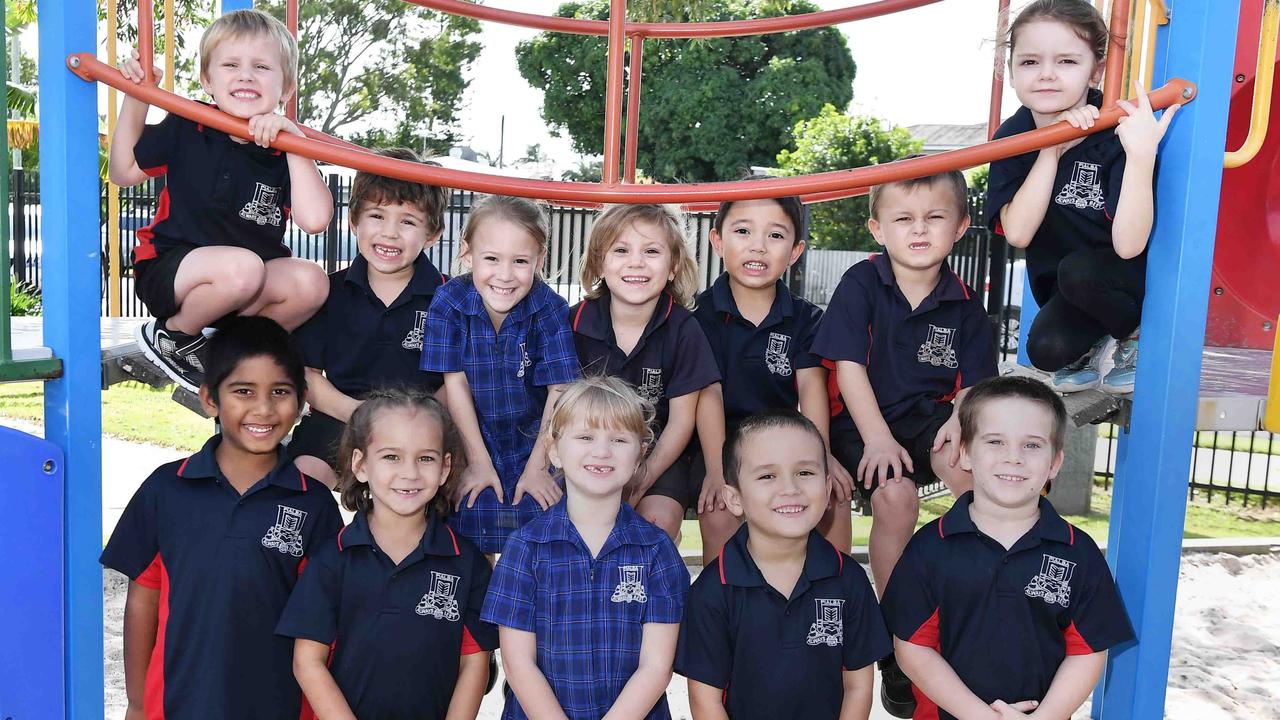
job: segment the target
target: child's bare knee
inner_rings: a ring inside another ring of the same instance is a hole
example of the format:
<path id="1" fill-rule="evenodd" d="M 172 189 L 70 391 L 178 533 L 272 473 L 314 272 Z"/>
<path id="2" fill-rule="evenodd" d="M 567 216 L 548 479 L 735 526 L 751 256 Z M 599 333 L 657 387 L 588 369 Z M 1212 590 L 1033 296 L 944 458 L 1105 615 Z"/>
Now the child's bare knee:
<path id="1" fill-rule="evenodd" d="M 228 253 L 223 261 L 219 262 L 213 282 L 214 286 L 228 295 L 246 303 L 254 299 L 262 291 L 266 278 L 266 269 L 262 259 L 250 252 L 246 251 L 238 253 Z"/>
<path id="2" fill-rule="evenodd" d="M 919 504 L 916 486 L 910 482 L 891 482 L 877 489 L 871 498 L 873 517 L 877 523 L 882 521 L 895 524 L 910 523 L 913 527 L 918 514 Z"/>

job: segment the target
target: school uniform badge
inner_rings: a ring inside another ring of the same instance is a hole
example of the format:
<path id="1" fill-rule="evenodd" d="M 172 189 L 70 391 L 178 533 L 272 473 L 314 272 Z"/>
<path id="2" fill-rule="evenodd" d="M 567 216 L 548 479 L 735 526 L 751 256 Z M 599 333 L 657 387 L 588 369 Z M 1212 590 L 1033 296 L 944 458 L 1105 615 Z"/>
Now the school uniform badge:
<path id="1" fill-rule="evenodd" d="M 261 182 L 257 182 L 253 199 L 248 202 L 238 213 L 241 218 L 260 225 L 280 226 L 283 221 L 282 212 L 278 204 L 281 188 L 269 186 Z"/>
<path id="2" fill-rule="evenodd" d="M 1075 161 L 1070 182 L 1065 185 L 1055 198 L 1055 202 L 1060 205 L 1080 209 L 1103 210 L 1105 206 L 1105 197 L 1100 180 L 1100 165 L 1081 161 Z"/>
<path id="3" fill-rule="evenodd" d="M 1027 596 L 1033 598 L 1041 598 L 1050 605 L 1057 604 L 1064 608 L 1068 607 L 1071 593 L 1070 582 L 1077 564 L 1045 553 L 1042 560 L 1042 565 L 1040 573 L 1033 577 L 1024 590 Z"/>
<path id="4" fill-rule="evenodd" d="M 415 311 L 415 316 L 414 325 L 401 343 L 402 348 L 408 350 L 422 350 L 427 315 L 427 311 Z"/>
<path id="5" fill-rule="evenodd" d="M 785 334 L 770 332 L 765 355 L 765 364 L 770 373 L 784 377 L 790 377 L 793 372 L 788 353 L 791 337 Z"/>
<path id="6" fill-rule="evenodd" d="M 636 388 L 639 395 L 649 401 L 655 403 L 659 401 L 663 395 L 664 391 L 664 387 L 662 381 L 662 372 L 661 368 L 642 368 L 643 372 L 643 377 L 640 385 Z"/>
<path id="7" fill-rule="evenodd" d="M 816 608 L 816 618 L 810 628 L 805 642 L 811 646 L 826 645 L 832 647 L 841 645 L 843 641 L 843 609 L 844 599 L 830 599 L 816 598 L 815 602 Z"/>
<path id="8" fill-rule="evenodd" d="M 615 603 L 628 603 L 632 602 L 647 603 L 647 595 L 643 584 L 644 576 L 644 565 L 619 565 L 620 581 L 615 588 L 610 600 Z"/>
<path id="9" fill-rule="evenodd" d="M 459 603 L 455 599 L 460 577 L 431 570 L 431 590 L 425 594 L 415 608 L 415 613 L 421 616 L 428 616 L 439 620 L 456 621 L 460 619 Z"/>
<path id="10" fill-rule="evenodd" d="M 532 364 L 530 358 L 527 352 L 526 343 L 520 343 L 518 348 L 520 356 L 520 360 L 516 377 L 521 378 L 525 377 L 526 369 Z"/>
<path id="11" fill-rule="evenodd" d="M 927 338 L 918 349 L 917 358 L 919 362 L 929 364 L 935 367 L 946 367 L 950 369 L 958 368 L 957 355 L 953 347 L 956 330 L 952 328 L 944 328 L 930 324 Z"/>
<path id="12" fill-rule="evenodd" d="M 278 511 L 276 523 L 268 529 L 260 542 L 264 547 L 277 550 L 283 554 L 299 557 L 303 556 L 303 542 L 301 531 L 306 522 L 307 512 L 284 505 L 278 505 Z"/>

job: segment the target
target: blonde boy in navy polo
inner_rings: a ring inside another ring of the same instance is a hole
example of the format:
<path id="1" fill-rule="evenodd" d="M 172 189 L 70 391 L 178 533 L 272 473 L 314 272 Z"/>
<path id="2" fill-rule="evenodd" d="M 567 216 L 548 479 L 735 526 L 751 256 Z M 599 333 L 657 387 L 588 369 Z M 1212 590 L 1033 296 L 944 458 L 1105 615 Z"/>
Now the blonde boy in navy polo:
<path id="1" fill-rule="evenodd" d="M 101 557 L 101 563 L 130 577 L 124 623 L 124 670 L 129 705 L 126 718 L 245 718 L 297 720 L 302 696 L 292 673 L 293 642 L 274 635 L 274 628 L 308 556 L 341 528 L 341 520 L 329 489 L 299 472 L 279 444 L 296 419 L 305 395 L 304 368 L 285 331 L 270 319 L 249 317 L 225 327 L 209 344 L 206 381 L 200 395 L 207 412 L 217 417 L 223 428 L 195 456 L 157 468 L 129 501 Z"/>
<path id="2" fill-rule="evenodd" d="M 891 644 L 864 569 L 822 537 L 815 528 L 826 510 L 831 489 L 824 441 L 814 424 L 793 410 L 771 410 L 743 419 L 723 448 L 730 511 L 747 520 L 694 582 L 686 607 L 675 663 L 676 672 L 688 677 L 690 705 L 694 720 L 798 718 L 821 720 L 868 718 L 872 701 L 873 663 L 891 651 Z"/>
<path id="3" fill-rule="evenodd" d="M 895 638 L 897 662 L 916 684 L 917 719 L 1071 717 L 1097 683 L 1105 662 L 1105 651 L 1134 638 L 1104 556 L 1087 534 L 1064 521 L 1039 493 L 1062 466 L 1067 417 L 1061 399 L 1043 383 L 1026 378 L 1006 377 L 988 380 L 973 388 L 961 411 L 961 465 L 972 473 L 974 490 L 964 495 L 944 516 L 922 527 L 909 542 L 883 595 L 884 615 Z"/>

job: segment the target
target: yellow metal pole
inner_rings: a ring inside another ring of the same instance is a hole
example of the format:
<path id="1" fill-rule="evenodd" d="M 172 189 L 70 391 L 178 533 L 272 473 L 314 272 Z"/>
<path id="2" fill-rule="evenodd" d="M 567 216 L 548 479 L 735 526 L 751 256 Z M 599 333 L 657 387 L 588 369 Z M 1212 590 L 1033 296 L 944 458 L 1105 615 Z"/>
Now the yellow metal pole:
<path id="1" fill-rule="evenodd" d="M 122 273 L 120 239 L 120 187 L 108 181 L 108 267 L 109 277 L 107 285 L 108 301 L 108 315 L 115 318 L 121 316 L 121 281 Z M 107 0 L 107 54 L 109 62 L 114 66 L 117 62 L 117 0 Z M 108 139 L 113 138 L 117 120 L 118 104 L 117 91 L 113 88 L 108 89 L 107 127 Z"/>
<path id="2" fill-rule="evenodd" d="M 1235 168 L 1247 163 L 1257 155 L 1264 143 L 1268 129 L 1277 49 L 1277 38 L 1280 33 L 1280 0 L 1265 0 L 1257 62 L 1250 124 L 1247 138 L 1239 150 L 1225 153 L 1224 168 Z"/>
<path id="3" fill-rule="evenodd" d="M 1127 45 L 1122 96 L 1128 95 L 1141 68 L 1137 66 L 1144 54 L 1144 47 L 1145 35 L 1143 28 L 1146 21 L 1147 0 L 1139 0 L 1131 5 L 1128 33 L 1129 41 Z"/>
<path id="4" fill-rule="evenodd" d="M 174 16 L 174 0 L 165 0 L 164 4 L 165 20 L 165 76 L 164 83 L 166 91 L 173 92 L 174 88 L 174 49 L 175 45 Z"/>
<path id="5" fill-rule="evenodd" d="M 1267 431 L 1275 433 L 1280 432 L 1280 334 L 1277 334 L 1277 338 L 1274 346 L 1271 367 L 1269 389 L 1264 418 L 1264 427 Z"/>

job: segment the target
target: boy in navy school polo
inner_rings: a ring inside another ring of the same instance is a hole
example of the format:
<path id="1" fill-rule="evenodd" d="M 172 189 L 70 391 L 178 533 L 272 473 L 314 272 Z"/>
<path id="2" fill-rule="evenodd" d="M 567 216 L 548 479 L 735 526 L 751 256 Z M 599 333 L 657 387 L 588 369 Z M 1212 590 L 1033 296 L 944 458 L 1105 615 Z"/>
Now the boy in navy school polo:
<path id="1" fill-rule="evenodd" d="M 987 704 L 999 699 L 1011 703 L 1044 698 L 1065 656 L 1097 653 L 1134 638 L 1105 558 L 1091 538 L 1065 521 L 1045 498 L 1038 498 L 1040 518 L 1032 529 L 1008 550 L 979 531 L 970 516 L 973 492 L 963 495 L 944 516 L 924 526 L 913 537 L 896 566 L 883 598 L 883 611 L 891 632 L 901 640 L 936 649 L 970 690 Z M 916 690 L 916 719 L 955 720 Z"/>
<path id="2" fill-rule="evenodd" d="M 597 720 L 605 715 L 637 668 L 644 623 L 680 623 L 690 576 L 679 553 L 665 532 L 644 520 L 625 503 L 621 504 L 614 528 L 594 559 L 567 514 L 567 503 L 563 500 L 513 534 L 496 567 L 482 613 L 483 621 L 536 634 L 537 663 L 569 720 Z M 509 688 L 502 717 L 506 720 L 527 717 Z M 645 718 L 656 720 L 671 718 L 665 695 Z"/>
<path id="3" fill-rule="evenodd" d="M 147 709 L 159 708 L 164 717 L 298 718 L 302 695 L 292 673 L 293 643 L 274 634 L 275 625 L 308 556 L 343 525 L 332 495 L 324 485 L 300 473 L 281 447 L 277 452 L 277 465 L 268 475 L 240 496 L 220 472 L 214 454 L 222 437 L 214 436 L 193 457 L 159 466 L 130 500 L 100 558 L 103 565 L 121 572 L 140 585 L 160 590 L 160 622 L 146 680 Z"/>
<path id="4" fill-rule="evenodd" d="M 324 371 L 326 379 L 342 394 L 359 399 L 375 387 L 400 386 L 434 392 L 444 383 L 440 373 L 423 371 L 419 367 L 428 310 L 435 293 L 445 280 L 424 252 L 414 262 L 414 274 L 406 287 L 390 306 L 386 306 L 368 284 L 368 262 L 359 254 L 348 268 L 329 274 L 330 290 L 326 302 L 317 313 L 293 334 L 306 367 Z M 288 448 L 292 456 L 313 455 L 333 465 L 343 423 L 313 408 L 295 430 Z"/>
<path id="5" fill-rule="evenodd" d="M 497 628 L 480 620 L 480 611 L 492 571 L 485 557 L 466 541 L 459 543 L 452 530 L 437 516 L 433 516 L 418 548 L 397 566 L 377 549 L 363 510 L 333 540 L 315 551 L 276 628 L 277 634 L 332 645 L 330 670 L 355 715 L 363 720 L 406 717 L 445 718 L 451 701 L 459 672 L 458 656 L 492 650 L 498 646 Z M 347 630 L 343 637 L 336 636 L 339 625 Z"/>
<path id="6" fill-rule="evenodd" d="M 780 279 L 775 286 L 775 300 L 765 320 L 758 326 L 745 319 L 738 309 L 730 287 L 728 274 L 724 273 L 697 298 L 694 314 L 708 339 L 723 379 L 723 391 L 727 433 L 747 416 L 767 409 L 796 408 L 800 404 L 795 371 L 821 366 L 822 358 L 810 351 L 823 312 L 807 300 L 793 296 Z"/>

